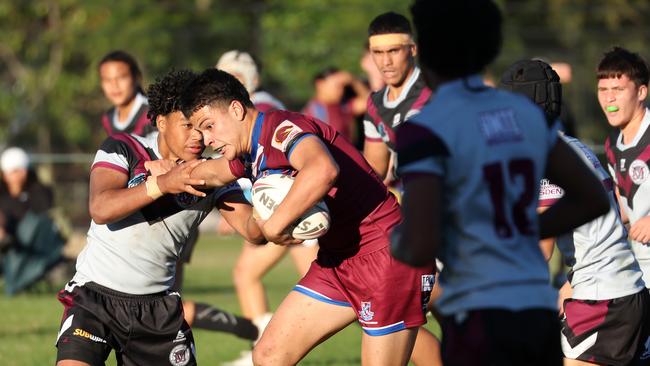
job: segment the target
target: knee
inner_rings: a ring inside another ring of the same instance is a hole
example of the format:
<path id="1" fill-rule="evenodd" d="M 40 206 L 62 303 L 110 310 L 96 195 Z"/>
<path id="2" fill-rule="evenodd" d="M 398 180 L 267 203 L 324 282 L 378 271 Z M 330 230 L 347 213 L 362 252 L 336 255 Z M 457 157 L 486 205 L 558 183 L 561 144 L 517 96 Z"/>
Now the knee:
<path id="1" fill-rule="evenodd" d="M 247 286 L 248 285 L 256 280 L 255 276 L 252 273 L 250 266 L 245 263 L 238 262 L 234 267 L 232 272 L 232 276 L 234 284 L 237 287 Z"/>
<path id="2" fill-rule="evenodd" d="M 292 365 L 297 362 L 291 360 L 288 354 L 284 352 L 268 338 L 263 337 L 255 346 L 253 350 L 253 364 L 265 366 L 270 365 Z"/>

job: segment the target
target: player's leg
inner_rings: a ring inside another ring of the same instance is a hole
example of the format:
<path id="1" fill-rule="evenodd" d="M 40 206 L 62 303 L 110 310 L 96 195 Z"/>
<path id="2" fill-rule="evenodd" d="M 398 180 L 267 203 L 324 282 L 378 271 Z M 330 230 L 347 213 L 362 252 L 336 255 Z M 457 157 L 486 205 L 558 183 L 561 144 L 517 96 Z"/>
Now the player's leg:
<path id="1" fill-rule="evenodd" d="M 268 306 L 264 287 L 262 281 L 263 276 L 279 261 L 289 248 L 270 243 L 265 245 L 256 245 L 245 241 L 240 254 L 233 270 L 233 280 L 243 316 L 251 319 L 255 319 L 259 318 L 268 312 Z"/>
<path id="2" fill-rule="evenodd" d="M 437 366 L 442 365 L 442 361 L 440 351 L 440 342 L 430 331 L 423 327 L 419 327 L 410 360 L 417 366 Z"/>
<path id="3" fill-rule="evenodd" d="M 292 291 L 279 306 L 261 338 L 255 347 L 253 353 L 254 365 L 293 365 L 299 362 L 311 349 L 351 323 L 357 318 L 353 308 L 324 302 L 296 291 Z"/>
<path id="4" fill-rule="evenodd" d="M 296 245 L 291 247 L 289 251 L 290 254 L 298 273 L 301 277 L 305 275 L 309 269 L 312 262 L 316 259 L 317 253 L 319 249 L 317 243 L 309 243 L 311 244 Z"/>
<path id="5" fill-rule="evenodd" d="M 415 339 L 417 335 L 419 327 L 415 327 L 380 336 L 374 336 L 364 333 L 362 339 L 362 364 L 365 366 L 381 366 L 406 365 L 408 362 L 415 343 Z"/>
<path id="6" fill-rule="evenodd" d="M 230 333 L 238 337 L 249 340 L 254 341 L 258 338 L 259 334 L 257 326 L 249 319 L 242 317 L 208 304 L 202 303 L 197 303 L 193 301 L 183 301 L 184 317 L 188 324 L 195 329 L 202 329 Z"/>

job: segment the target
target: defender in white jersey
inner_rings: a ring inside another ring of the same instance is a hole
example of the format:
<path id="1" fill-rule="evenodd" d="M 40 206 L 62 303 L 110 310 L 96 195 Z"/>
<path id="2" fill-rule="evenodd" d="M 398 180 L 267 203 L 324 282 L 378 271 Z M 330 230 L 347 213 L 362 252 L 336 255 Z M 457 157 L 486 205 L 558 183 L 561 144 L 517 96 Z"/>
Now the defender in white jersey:
<path id="1" fill-rule="evenodd" d="M 118 134 L 108 138 L 97 152 L 91 171 L 89 208 L 92 219 L 87 244 L 77 259 L 77 271 L 72 280 L 58 296 L 65 308 L 57 344 L 57 365 L 103 364 L 111 350 L 115 350 L 119 365 L 187 365 L 196 363 L 192 333 L 184 318 L 179 293 L 168 291 L 174 280 L 175 265 L 189 236 L 216 205 L 223 215 L 248 241 L 261 242 L 263 237 L 237 184 L 200 192 L 191 187 L 203 185 L 204 181 L 188 178 L 203 151 L 202 134 L 177 110 L 172 108 L 172 113 L 153 116 L 159 131 L 144 138 L 126 134 Z M 151 161 L 159 159 L 193 161 L 175 166 L 163 174 L 148 171 Z M 188 72 L 169 73 L 166 80 L 175 80 L 179 91 L 194 75 Z"/>
<path id="2" fill-rule="evenodd" d="M 501 17 L 497 6 L 489 0 L 465 0 L 450 2 L 434 2 L 419 0 L 411 9 L 418 36 L 421 63 L 425 78 L 436 95 L 418 114 L 397 129 L 398 171 L 404 182 L 405 192 L 403 204 L 404 222 L 394 237 L 393 254 L 400 260 L 416 266 L 438 255 L 445 266 L 439 277 L 443 290 L 437 305 L 443 316 L 443 363 L 449 365 L 560 365 L 562 360 L 558 334 L 560 329 L 555 308 L 556 295 L 549 282 L 548 269 L 537 243 L 540 236 L 565 232 L 605 212 L 608 208 L 606 194 L 593 174 L 566 144 L 557 140 L 557 122 L 546 120 L 541 110 L 524 97 L 486 87 L 479 73 L 497 56 L 501 40 Z M 538 222 L 536 211 L 539 181 L 544 174 L 554 179 L 568 191 L 555 208 L 550 208 Z"/>
<path id="3" fill-rule="evenodd" d="M 605 141 L 605 148 L 609 171 L 614 179 L 623 217 L 630 225 L 629 236 L 632 241 L 632 247 L 644 273 L 645 286 L 650 286 L 650 180 L 650 171 L 648 167 L 650 160 L 650 111 L 645 105 L 647 97 L 650 72 L 646 61 L 637 54 L 616 46 L 604 55 L 598 66 L 597 72 L 598 84 L 598 100 L 610 126 L 615 128 Z"/>
<path id="4" fill-rule="evenodd" d="M 565 263 L 570 269 L 567 282 L 560 291 L 559 305 L 562 316 L 562 349 L 567 360 L 564 365 L 598 364 L 615 365 L 644 364 L 639 356 L 643 355 L 648 334 L 648 323 L 650 312 L 650 300 L 643 281 L 641 270 L 627 239 L 627 231 L 622 221 L 611 177 L 607 173 L 594 153 L 578 140 L 560 133 L 560 137 L 578 154 L 597 176 L 608 194 L 610 208 L 607 213 L 567 234 L 557 237 L 557 245 L 564 256 Z M 548 119 L 555 119 L 561 114 L 562 92 L 559 75 L 550 66 L 541 60 L 522 60 L 510 66 L 501 78 L 500 87 L 526 96 L 541 107 Z M 565 192 L 547 179 L 543 179 L 540 188 L 538 211 L 543 211 L 554 204 Z M 552 238 L 540 242 L 544 253 L 550 258 L 555 242 Z"/>

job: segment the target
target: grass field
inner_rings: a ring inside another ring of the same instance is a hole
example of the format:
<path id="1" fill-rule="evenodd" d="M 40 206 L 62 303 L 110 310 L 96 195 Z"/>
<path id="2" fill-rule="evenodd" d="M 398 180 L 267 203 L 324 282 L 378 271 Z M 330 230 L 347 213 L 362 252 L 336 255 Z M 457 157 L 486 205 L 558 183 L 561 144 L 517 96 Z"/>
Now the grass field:
<path id="1" fill-rule="evenodd" d="M 0 364 L 4 366 L 29 366 L 54 365 L 56 351 L 54 344 L 63 308 L 56 299 L 57 288 L 52 288 L 38 283 L 30 292 L 10 298 L 0 295 Z M 219 238 L 212 234 L 203 235 L 194 253 L 191 264 L 187 268 L 185 283 L 184 298 L 216 305 L 221 308 L 238 313 L 238 306 L 231 279 L 231 271 L 241 243 L 239 238 Z M 360 356 L 361 330 L 357 325 L 352 325 L 313 350 L 300 364 L 305 365 L 360 365 Z M 236 358 L 240 351 L 249 348 L 249 343 L 233 336 L 222 333 L 194 330 L 199 364 L 205 365 L 218 365 L 222 362 Z M 270 273 L 264 280 L 272 309 L 276 308 L 298 279 L 290 260 L 286 257 Z M 112 354 L 106 365 L 116 365 Z"/>

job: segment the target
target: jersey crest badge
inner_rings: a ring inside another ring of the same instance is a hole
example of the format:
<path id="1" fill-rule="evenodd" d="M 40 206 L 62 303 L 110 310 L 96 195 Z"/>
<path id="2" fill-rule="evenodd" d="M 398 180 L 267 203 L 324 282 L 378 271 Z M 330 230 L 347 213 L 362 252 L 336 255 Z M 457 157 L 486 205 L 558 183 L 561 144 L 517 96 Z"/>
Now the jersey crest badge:
<path id="1" fill-rule="evenodd" d="M 633 161 L 630 165 L 629 170 L 629 175 L 633 183 L 637 185 L 644 183 L 647 179 L 650 172 L 649 171 L 648 166 L 645 161 L 638 159 Z"/>
<path id="2" fill-rule="evenodd" d="M 371 309 L 371 302 L 361 302 L 361 309 L 359 312 L 359 314 L 362 320 L 367 322 L 373 319 L 374 315 L 374 313 Z"/>
<path id="3" fill-rule="evenodd" d="M 189 207 L 195 204 L 200 198 L 200 197 L 190 194 L 186 192 L 181 192 L 183 193 L 176 194 L 174 197 L 177 204 L 184 209 Z"/>
<path id="4" fill-rule="evenodd" d="M 430 274 L 431 275 L 422 275 L 421 280 L 421 291 L 424 292 L 428 292 L 432 291 L 434 284 L 434 275 Z"/>
<path id="5" fill-rule="evenodd" d="M 276 128 L 272 140 L 271 145 L 275 148 L 285 153 L 286 153 L 289 145 L 293 140 L 296 137 L 304 131 L 289 120 L 285 120 Z"/>

